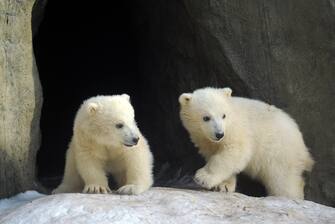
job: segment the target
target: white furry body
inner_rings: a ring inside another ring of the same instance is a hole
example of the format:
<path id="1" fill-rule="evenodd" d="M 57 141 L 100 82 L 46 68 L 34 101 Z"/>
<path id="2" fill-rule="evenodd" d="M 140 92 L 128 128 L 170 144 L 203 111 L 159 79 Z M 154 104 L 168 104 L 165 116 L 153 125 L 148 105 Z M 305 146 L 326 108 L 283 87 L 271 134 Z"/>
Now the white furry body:
<path id="1" fill-rule="evenodd" d="M 66 157 L 66 163 L 64 177 L 61 184 L 53 193 L 79 192 L 90 193 L 106 193 L 110 192 L 107 175 L 111 174 L 120 188 L 116 191 L 121 194 L 139 194 L 150 188 L 153 182 L 152 173 L 152 165 L 153 161 L 149 146 L 146 140 L 137 128 L 136 124 L 133 120 L 133 112 L 130 103 L 125 101 L 121 96 L 103 97 L 92 98 L 84 103 L 78 112 L 75 120 L 74 133 Z M 136 145 L 128 147 L 122 143 L 129 141 L 129 138 L 134 135 L 140 139 Z M 124 125 L 124 130 L 115 130 L 115 124 L 121 121 Z M 87 114 L 92 103 L 98 105 L 91 114 Z"/>
<path id="2" fill-rule="evenodd" d="M 269 105 L 260 101 L 250 99 L 235 97 L 231 97 L 229 93 L 225 94 L 223 89 L 217 89 L 208 88 L 195 91 L 187 103 L 181 99 L 181 118 L 184 125 L 188 131 L 193 142 L 199 148 L 199 152 L 206 159 L 207 165 L 196 172 L 195 179 L 199 184 L 209 189 L 215 188 L 221 191 L 234 191 L 236 182 L 235 175 L 243 171 L 251 177 L 261 181 L 265 186 L 269 195 L 284 196 L 292 198 L 304 198 L 304 181 L 302 175 L 303 171 L 310 171 L 313 165 L 313 161 L 304 143 L 302 135 L 295 121 L 287 114 L 274 106 Z M 200 128 L 202 120 L 198 118 L 202 113 L 213 110 L 213 117 L 217 113 L 225 113 L 227 118 L 224 118 L 222 128 L 225 134 L 221 141 L 214 141 L 204 134 L 204 128 Z"/>

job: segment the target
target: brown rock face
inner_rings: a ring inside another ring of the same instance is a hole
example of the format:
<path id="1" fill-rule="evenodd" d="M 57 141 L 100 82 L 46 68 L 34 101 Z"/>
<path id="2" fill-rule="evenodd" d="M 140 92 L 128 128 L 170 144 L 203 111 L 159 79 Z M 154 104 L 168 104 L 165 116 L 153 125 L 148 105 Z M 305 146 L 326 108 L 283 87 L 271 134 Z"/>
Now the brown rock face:
<path id="1" fill-rule="evenodd" d="M 42 100 L 42 94 L 34 58 L 32 46 L 31 15 L 34 1 L 15 1 L 5 0 L 0 2 L 0 104 L 0 198 L 12 195 L 27 189 L 34 188 L 35 172 L 35 157 L 40 141 L 39 125 L 40 111 Z"/>

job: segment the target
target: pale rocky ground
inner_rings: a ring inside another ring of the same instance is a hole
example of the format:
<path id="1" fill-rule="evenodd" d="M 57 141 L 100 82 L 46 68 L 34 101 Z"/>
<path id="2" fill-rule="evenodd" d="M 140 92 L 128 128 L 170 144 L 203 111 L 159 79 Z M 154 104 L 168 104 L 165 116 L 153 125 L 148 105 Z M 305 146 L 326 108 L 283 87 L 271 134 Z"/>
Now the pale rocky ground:
<path id="1" fill-rule="evenodd" d="M 28 192 L 19 195 L 11 199 L 7 199 L 0 201 L 0 224 L 9 224 L 33 223 L 35 224 L 60 223 L 64 224 L 97 223 L 101 224 L 108 223 L 189 223 L 246 223 L 250 224 L 275 223 L 300 223 L 304 224 L 313 223 L 335 223 L 335 209 L 312 202 L 299 200 L 291 200 L 283 198 L 274 197 L 258 198 L 246 196 L 238 193 L 225 193 L 156 187 L 143 194 L 138 196 L 133 196 L 85 194 L 64 194 L 45 196 L 36 192 Z"/>

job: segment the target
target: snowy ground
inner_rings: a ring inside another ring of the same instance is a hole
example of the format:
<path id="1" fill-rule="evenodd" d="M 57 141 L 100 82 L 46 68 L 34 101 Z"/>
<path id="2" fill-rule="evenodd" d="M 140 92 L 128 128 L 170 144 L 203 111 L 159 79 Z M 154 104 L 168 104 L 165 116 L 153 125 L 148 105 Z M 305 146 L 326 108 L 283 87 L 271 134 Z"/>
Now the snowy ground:
<path id="1" fill-rule="evenodd" d="M 249 197 L 238 193 L 230 194 L 216 192 L 198 191 L 168 188 L 158 188 L 158 187 L 138 196 L 124 196 L 112 194 L 108 195 L 68 194 L 53 195 L 47 196 L 31 191 L 16 196 L 9 199 L 4 199 L 0 201 L 0 224 L 25 224 L 30 223 L 34 224 L 55 223 L 69 224 L 92 223 L 106 224 L 111 223 L 115 224 L 148 223 L 158 224 L 159 223 L 200 223 L 246 223 L 250 224 L 275 223 L 300 223 L 304 224 L 313 223 L 335 223 L 335 209 L 308 201 L 289 200 L 284 198 L 273 197 L 261 198 Z"/>

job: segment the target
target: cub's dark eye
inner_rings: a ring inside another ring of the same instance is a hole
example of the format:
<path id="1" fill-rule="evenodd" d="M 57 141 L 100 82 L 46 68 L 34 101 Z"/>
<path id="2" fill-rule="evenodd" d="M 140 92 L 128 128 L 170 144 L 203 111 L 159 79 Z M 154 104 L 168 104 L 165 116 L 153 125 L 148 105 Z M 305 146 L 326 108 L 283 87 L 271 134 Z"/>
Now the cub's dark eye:
<path id="1" fill-rule="evenodd" d="M 119 129 L 123 128 L 124 125 L 121 123 L 119 123 L 115 125 L 117 129 Z"/>
<path id="2" fill-rule="evenodd" d="M 224 120 L 226 117 L 226 115 L 224 113 L 222 117 Z"/>
<path id="3" fill-rule="evenodd" d="M 210 119 L 210 117 L 208 116 L 204 116 L 203 119 L 203 121 L 208 122 Z"/>

